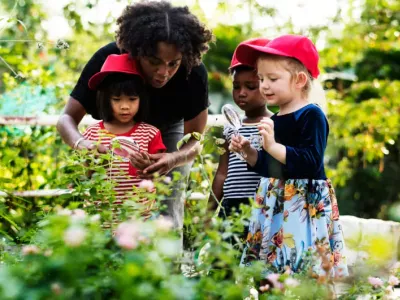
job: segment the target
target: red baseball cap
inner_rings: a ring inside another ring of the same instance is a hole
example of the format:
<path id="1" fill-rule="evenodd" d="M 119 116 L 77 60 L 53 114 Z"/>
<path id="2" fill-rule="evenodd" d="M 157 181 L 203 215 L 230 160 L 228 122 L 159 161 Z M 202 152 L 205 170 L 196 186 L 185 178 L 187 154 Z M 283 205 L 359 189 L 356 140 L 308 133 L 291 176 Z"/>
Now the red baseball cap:
<path id="1" fill-rule="evenodd" d="M 266 46 L 254 45 L 239 45 L 236 51 L 236 56 L 239 61 L 245 61 L 250 63 L 254 66 L 261 53 L 266 53 L 275 55 L 295 58 L 301 62 L 305 66 L 312 76 L 313 78 L 317 78 L 320 73 L 318 67 L 319 56 L 315 46 L 310 39 L 304 36 L 296 35 L 283 35 L 272 40 Z"/>
<path id="2" fill-rule="evenodd" d="M 237 57 L 237 50 L 240 45 L 249 45 L 262 46 L 266 46 L 269 42 L 271 40 L 264 38 L 254 38 L 241 42 L 235 50 L 232 57 L 231 63 L 229 69 L 231 69 L 235 67 L 243 65 L 253 67 L 254 65 L 254 63 L 247 62 L 246 60 L 239 60 Z"/>
<path id="3" fill-rule="evenodd" d="M 111 73 L 122 73 L 136 75 L 140 76 L 143 80 L 143 77 L 138 69 L 137 61 L 133 59 L 127 54 L 120 54 L 122 55 L 114 54 L 110 54 L 106 59 L 101 69 L 101 71 L 93 75 L 90 79 L 88 84 L 90 89 L 96 89 L 106 76 Z"/>

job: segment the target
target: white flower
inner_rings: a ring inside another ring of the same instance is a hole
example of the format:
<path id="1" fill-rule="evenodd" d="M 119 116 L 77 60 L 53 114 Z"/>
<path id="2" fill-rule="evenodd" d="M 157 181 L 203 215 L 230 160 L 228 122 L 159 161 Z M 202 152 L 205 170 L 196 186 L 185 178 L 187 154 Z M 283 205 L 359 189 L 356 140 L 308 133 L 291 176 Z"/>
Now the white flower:
<path id="1" fill-rule="evenodd" d="M 190 196 L 190 200 L 202 200 L 206 198 L 206 197 L 203 193 L 197 192 L 192 192 Z"/>
<path id="2" fill-rule="evenodd" d="M 61 216 L 68 216 L 72 215 L 72 211 L 68 209 L 62 209 L 58 210 L 57 214 Z"/>
<path id="3" fill-rule="evenodd" d="M 377 288 L 383 286 L 383 282 L 380 278 L 376 277 L 368 277 L 368 282 L 375 288 Z"/>
<path id="4" fill-rule="evenodd" d="M 163 180 L 165 184 L 170 184 L 172 180 L 171 177 L 167 176 L 166 177 L 165 176 Z"/>
<path id="5" fill-rule="evenodd" d="M 396 276 L 391 275 L 389 278 L 388 282 L 390 286 L 394 286 L 399 285 L 400 281 L 399 280 Z"/>
<path id="6" fill-rule="evenodd" d="M 174 225 L 172 220 L 171 219 L 167 217 L 162 216 L 160 217 L 154 221 L 155 225 L 157 230 L 161 231 L 166 232 L 172 229 Z"/>
<path id="7" fill-rule="evenodd" d="M 356 300 L 368 300 L 372 299 L 371 295 L 361 295 L 357 296 Z"/>
<path id="8" fill-rule="evenodd" d="M 287 278 L 284 282 L 287 287 L 291 287 L 293 288 L 299 286 L 300 282 L 299 284 L 299 281 L 293 278 L 289 278 L 291 277 Z"/>
<path id="9" fill-rule="evenodd" d="M 195 224 L 197 224 L 200 220 L 199 216 L 195 216 L 192 218 L 192 222 Z"/>
<path id="10" fill-rule="evenodd" d="M 216 138 L 215 141 L 216 145 L 223 145 L 225 143 L 225 139 L 220 138 Z"/>
<path id="11" fill-rule="evenodd" d="M 96 215 L 92 215 L 90 218 L 90 221 L 94 223 L 99 221 L 100 219 L 100 215 L 98 214 L 94 214 Z"/>
<path id="12" fill-rule="evenodd" d="M 27 245 L 22 247 L 22 254 L 25 255 L 36 254 L 40 253 L 40 249 L 35 245 Z"/>
<path id="13" fill-rule="evenodd" d="M 149 180 L 142 180 L 139 184 L 139 188 L 146 189 L 148 192 L 152 192 L 154 188 L 154 184 L 153 181 Z"/>
<path id="14" fill-rule="evenodd" d="M 54 294 L 59 295 L 61 294 L 62 290 L 62 289 L 59 283 L 52 283 L 51 285 L 51 289 Z"/>
<path id="15" fill-rule="evenodd" d="M 388 295 L 392 295 L 394 291 L 392 285 L 391 287 L 390 285 L 386 287 L 385 290 L 385 294 Z"/>
<path id="16" fill-rule="evenodd" d="M 87 234 L 85 229 L 81 227 L 69 227 L 64 233 L 64 241 L 66 245 L 72 247 L 76 247 L 80 246 L 85 239 Z"/>
<path id="17" fill-rule="evenodd" d="M 74 221 L 78 221 L 83 220 L 86 218 L 86 212 L 84 210 L 80 209 L 76 209 L 72 211 L 71 219 Z"/>
<path id="18" fill-rule="evenodd" d="M 201 184 L 201 187 L 205 189 L 209 187 L 209 182 L 207 180 L 203 180 Z"/>
<path id="19" fill-rule="evenodd" d="M 180 254 L 181 244 L 180 240 L 174 240 L 166 238 L 162 238 L 164 239 L 159 239 L 156 244 L 158 252 L 159 252 L 168 257 L 172 257 L 176 256 Z"/>
<path id="20" fill-rule="evenodd" d="M 261 287 L 259 288 L 261 292 L 264 292 L 269 290 L 270 286 L 267 284 L 263 286 L 259 286 Z"/>

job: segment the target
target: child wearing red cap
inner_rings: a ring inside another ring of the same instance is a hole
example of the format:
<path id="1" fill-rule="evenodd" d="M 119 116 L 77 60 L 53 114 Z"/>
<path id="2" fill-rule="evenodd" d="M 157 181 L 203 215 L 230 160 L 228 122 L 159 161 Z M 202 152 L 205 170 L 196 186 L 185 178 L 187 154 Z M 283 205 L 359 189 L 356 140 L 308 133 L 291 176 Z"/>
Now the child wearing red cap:
<path id="1" fill-rule="evenodd" d="M 143 122 L 147 109 L 144 81 L 137 68 L 136 61 L 131 59 L 127 53 L 120 55 L 109 55 L 103 65 L 101 71 L 92 76 L 89 82 L 89 87 L 97 92 L 97 107 L 102 121 L 88 127 L 84 133 L 82 138 L 75 143 L 74 148 L 78 148 L 80 141 L 84 139 L 99 142 L 112 150 L 113 160 L 110 165 L 109 173 L 110 179 L 114 181 L 116 196 L 115 207 L 120 206 L 124 200 L 129 199 L 133 192 L 133 186 L 138 186 L 141 181 L 137 176 L 137 172 L 129 160 L 129 151 L 139 151 L 145 155 L 163 152 L 166 148 L 163 143 L 160 131 L 153 126 Z M 145 219 L 150 216 L 152 203 L 143 199 L 141 206 L 142 215 Z M 112 138 L 123 138 L 114 146 Z"/>
<path id="2" fill-rule="evenodd" d="M 220 156 L 218 168 L 213 181 L 212 190 L 217 199 L 211 195 L 209 201 L 209 209 L 214 212 L 217 207 L 217 203 L 222 200 L 222 206 L 219 212 L 219 217 L 224 218 L 232 214 L 232 210 L 238 211 L 241 204 L 249 204 L 249 198 L 253 198 L 261 176 L 253 171 L 248 171 L 246 162 L 239 159 L 238 156 L 228 150 L 228 145 L 234 132 L 231 127 L 225 126 L 223 135 L 226 141 L 224 145 L 226 152 Z M 235 49 L 229 70 L 232 76 L 232 82 L 233 86 L 232 93 L 233 99 L 237 106 L 245 112 L 245 116 L 242 121 L 242 126 L 239 130 L 240 135 L 252 141 L 253 146 L 261 150 L 260 137 L 257 126 L 262 118 L 272 116 L 272 112 L 266 108 L 266 101 L 261 95 L 259 89 L 259 84 L 256 72 L 252 65 L 237 59 Z M 261 38 L 246 40 L 240 44 L 261 45 L 267 44 L 269 40 Z"/>
<path id="3" fill-rule="evenodd" d="M 318 61 L 318 53 L 314 45 L 307 37 L 294 35 L 284 35 L 274 39 L 264 46 L 254 45 L 240 45 L 237 50 L 237 57 L 256 65 L 260 84 L 260 91 L 268 105 L 277 105 L 281 110 L 270 118 L 264 118 L 258 127 L 263 140 L 262 150 L 258 150 L 251 146 L 249 142 L 241 137 L 232 137 L 230 147 L 232 151 L 245 153 L 249 169 L 263 176 L 256 194 L 256 205 L 252 213 L 247 242 L 247 248 L 242 257 L 242 263 L 247 264 L 253 259 L 264 260 L 272 269 L 265 272 L 286 271 L 297 272 L 305 267 L 304 253 L 310 248 L 327 257 L 317 256 L 317 260 L 312 263 L 313 271 L 318 274 L 339 277 L 349 275 L 344 254 L 344 243 L 336 196 L 330 181 L 326 177 L 324 167 L 324 156 L 329 130 L 327 119 L 320 107 L 310 102 L 310 94 L 318 85 L 315 79 L 319 76 Z"/>

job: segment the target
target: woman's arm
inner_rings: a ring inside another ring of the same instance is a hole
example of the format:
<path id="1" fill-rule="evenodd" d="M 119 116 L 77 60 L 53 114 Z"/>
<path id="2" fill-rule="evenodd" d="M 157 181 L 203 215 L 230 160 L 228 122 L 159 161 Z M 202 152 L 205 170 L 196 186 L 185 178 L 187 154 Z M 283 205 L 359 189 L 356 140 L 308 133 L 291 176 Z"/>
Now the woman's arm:
<path id="1" fill-rule="evenodd" d="M 78 129 L 78 125 L 86 113 L 84 107 L 77 100 L 72 97 L 70 97 L 57 123 L 57 129 L 65 143 L 74 148 L 76 142 L 83 137 L 80 133 Z M 108 149 L 102 144 L 97 145 L 92 141 L 82 139 L 77 146 L 78 149 L 82 149 L 85 148 L 90 149 L 94 149 L 97 147 L 98 152 L 105 153 Z"/>

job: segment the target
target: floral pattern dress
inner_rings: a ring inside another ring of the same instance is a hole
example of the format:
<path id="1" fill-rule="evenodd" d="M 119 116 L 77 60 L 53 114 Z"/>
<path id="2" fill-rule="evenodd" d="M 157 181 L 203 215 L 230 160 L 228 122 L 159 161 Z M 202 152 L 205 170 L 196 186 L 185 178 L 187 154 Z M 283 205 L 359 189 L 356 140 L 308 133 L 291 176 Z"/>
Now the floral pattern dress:
<path id="1" fill-rule="evenodd" d="M 247 239 L 247 244 L 240 263 L 246 266 L 256 259 L 263 261 L 270 266 L 275 267 L 277 272 L 283 272 L 289 268 L 294 273 L 304 268 L 304 255 L 306 251 L 315 250 L 319 247 L 323 247 L 332 267 L 328 272 L 335 277 L 348 276 L 346 260 L 344 256 L 345 246 L 341 226 L 339 222 L 339 213 L 335 192 L 329 180 L 293 179 L 288 180 L 269 178 L 262 178 L 255 199 L 255 208 L 253 209 Z M 322 257 L 311 266 L 317 275 L 328 275 L 322 265 Z"/>

